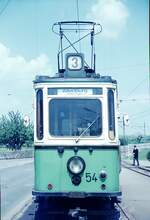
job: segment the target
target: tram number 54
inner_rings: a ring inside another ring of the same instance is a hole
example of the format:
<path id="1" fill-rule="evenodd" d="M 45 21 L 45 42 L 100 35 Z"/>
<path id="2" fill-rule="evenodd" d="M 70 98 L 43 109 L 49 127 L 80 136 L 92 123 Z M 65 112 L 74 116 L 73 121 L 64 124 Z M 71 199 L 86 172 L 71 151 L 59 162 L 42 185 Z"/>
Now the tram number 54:
<path id="1" fill-rule="evenodd" d="M 98 180 L 96 176 L 96 173 L 92 173 L 88 172 L 90 173 L 85 173 L 86 182 L 91 183 L 89 182 L 95 181 L 96 182 Z"/>

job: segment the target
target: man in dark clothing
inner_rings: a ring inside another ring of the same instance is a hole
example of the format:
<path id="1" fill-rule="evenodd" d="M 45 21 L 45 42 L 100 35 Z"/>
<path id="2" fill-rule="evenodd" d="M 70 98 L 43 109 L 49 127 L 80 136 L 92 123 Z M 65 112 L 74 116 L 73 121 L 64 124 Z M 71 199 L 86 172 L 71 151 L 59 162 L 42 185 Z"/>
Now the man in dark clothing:
<path id="1" fill-rule="evenodd" d="M 135 166 L 135 160 L 137 162 L 137 166 L 139 166 L 139 159 L 138 161 L 139 152 L 135 144 L 133 151 L 133 166 Z"/>

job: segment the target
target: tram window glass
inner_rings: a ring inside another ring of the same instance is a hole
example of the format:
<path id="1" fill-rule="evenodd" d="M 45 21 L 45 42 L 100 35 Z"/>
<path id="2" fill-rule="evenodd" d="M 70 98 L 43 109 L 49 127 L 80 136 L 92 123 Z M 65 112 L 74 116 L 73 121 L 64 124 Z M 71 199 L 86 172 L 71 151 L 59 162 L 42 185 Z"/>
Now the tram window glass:
<path id="1" fill-rule="evenodd" d="M 43 92 L 41 89 L 37 91 L 36 98 L 36 122 L 37 126 L 36 129 L 37 137 L 39 140 L 43 139 Z"/>
<path id="2" fill-rule="evenodd" d="M 50 117 L 49 122 L 50 134 L 53 136 L 79 136 L 82 132 L 86 130 L 84 133 L 83 136 L 99 136 L 102 132 L 102 108 L 100 100 L 96 99 L 52 99 L 49 104 L 49 115 Z M 85 128 L 89 127 L 89 129 L 85 130 L 87 129 Z"/>
<path id="3" fill-rule="evenodd" d="M 112 141 L 115 137 L 115 113 L 114 98 L 114 93 L 112 89 L 108 89 L 108 123 L 109 133 L 109 137 Z"/>
<path id="4" fill-rule="evenodd" d="M 93 95 L 101 95 L 102 93 L 102 88 L 93 88 Z"/>
<path id="5" fill-rule="evenodd" d="M 57 95 L 57 88 L 48 88 L 48 95 Z"/>

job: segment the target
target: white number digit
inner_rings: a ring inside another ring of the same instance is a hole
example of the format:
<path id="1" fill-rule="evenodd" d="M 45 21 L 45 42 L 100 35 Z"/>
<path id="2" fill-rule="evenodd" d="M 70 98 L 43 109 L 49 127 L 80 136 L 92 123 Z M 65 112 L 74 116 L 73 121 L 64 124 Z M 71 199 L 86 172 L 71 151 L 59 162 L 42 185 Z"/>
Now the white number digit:
<path id="1" fill-rule="evenodd" d="M 78 69 L 78 61 L 77 57 L 73 57 L 72 60 L 72 67 L 76 69 L 77 67 Z"/>
<path id="2" fill-rule="evenodd" d="M 77 56 L 70 56 L 68 59 L 68 68 L 74 70 L 78 70 L 82 68 L 82 61 L 81 57 Z"/>

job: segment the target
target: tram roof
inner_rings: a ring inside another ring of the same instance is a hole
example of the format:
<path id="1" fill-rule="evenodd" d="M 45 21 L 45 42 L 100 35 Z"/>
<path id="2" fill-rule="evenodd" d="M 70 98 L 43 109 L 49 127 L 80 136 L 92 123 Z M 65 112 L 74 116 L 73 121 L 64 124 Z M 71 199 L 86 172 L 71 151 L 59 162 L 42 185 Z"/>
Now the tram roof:
<path id="1" fill-rule="evenodd" d="M 117 81 L 111 78 L 113 77 L 109 76 L 100 76 L 92 77 L 88 78 L 90 77 L 78 78 L 71 78 L 57 77 L 53 77 L 41 75 L 38 75 L 34 78 L 36 79 L 32 82 L 36 83 L 34 84 L 39 83 L 49 83 L 66 82 L 95 82 L 108 83 L 112 83 L 117 84 Z"/>

